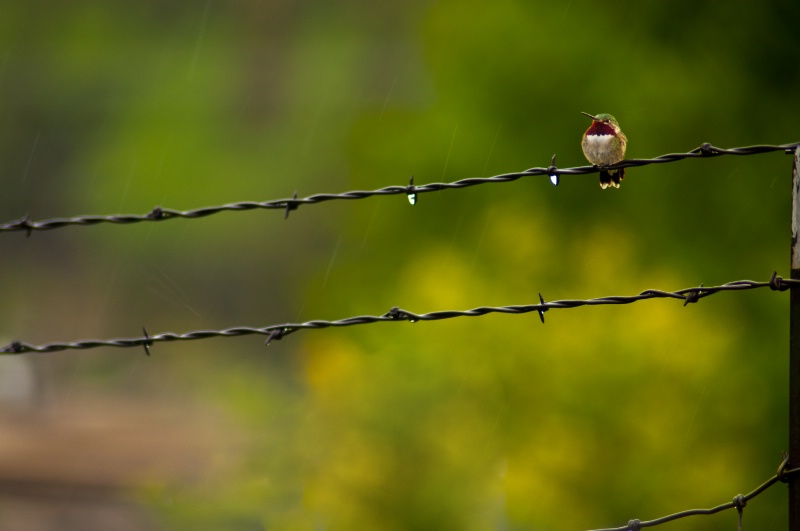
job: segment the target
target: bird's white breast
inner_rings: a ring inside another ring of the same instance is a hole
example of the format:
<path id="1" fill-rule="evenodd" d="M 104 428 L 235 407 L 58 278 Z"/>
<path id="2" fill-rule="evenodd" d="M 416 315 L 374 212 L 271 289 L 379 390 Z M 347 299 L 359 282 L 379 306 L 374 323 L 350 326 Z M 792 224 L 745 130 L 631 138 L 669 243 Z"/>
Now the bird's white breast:
<path id="1" fill-rule="evenodd" d="M 582 145 L 584 154 L 589 162 L 595 165 L 600 165 L 600 166 L 613 164 L 617 162 L 614 158 L 614 150 L 610 144 L 614 135 L 587 135 Z"/>

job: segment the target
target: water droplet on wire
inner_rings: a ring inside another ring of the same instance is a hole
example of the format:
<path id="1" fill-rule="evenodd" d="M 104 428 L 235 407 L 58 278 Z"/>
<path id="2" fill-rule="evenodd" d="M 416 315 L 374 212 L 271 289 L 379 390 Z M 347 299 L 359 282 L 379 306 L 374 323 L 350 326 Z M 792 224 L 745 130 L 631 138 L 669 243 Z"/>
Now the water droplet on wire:
<path id="1" fill-rule="evenodd" d="M 418 197 L 416 191 L 414 184 L 414 177 L 413 175 L 410 177 L 407 195 L 409 202 L 412 206 L 416 205 Z"/>

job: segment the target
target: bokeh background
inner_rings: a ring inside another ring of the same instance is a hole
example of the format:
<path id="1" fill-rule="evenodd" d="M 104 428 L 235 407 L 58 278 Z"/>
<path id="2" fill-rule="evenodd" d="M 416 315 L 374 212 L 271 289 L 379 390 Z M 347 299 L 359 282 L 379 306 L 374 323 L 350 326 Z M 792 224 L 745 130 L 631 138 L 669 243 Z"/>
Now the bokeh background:
<path id="1" fill-rule="evenodd" d="M 535 314 L 301 331 L 265 347 L 259 336 L 155 345 L 150 358 L 140 349 L 100 349 L 0 359 L 0 524 L 12 529 L 567 530 L 607 527 L 728 501 L 773 475 L 787 442 L 788 295 L 761 290 L 716 296 L 688 306 L 668 300 L 550 312 L 543 327 Z M 555 152 L 561 167 L 585 165 L 579 141 L 589 122 L 578 111 L 614 113 L 629 138 L 629 158 L 692 150 L 705 141 L 723 147 L 797 141 L 800 110 L 800 4 L 794 1 L 741 2 L 443 1 L 78 1 L 9 1 L 0 5 L 0 219 L 148 212 L 156 205 L 178 209 L 406 184 L 412 174 L 418 184 L 546 167 Z M 649 288 L 669 290 L 789 273 L 791 158 L 777 153 L 632 168 L 620 190 L 600 190 L 596 175 L 565 177 L 557 188 L 542 177 L 423 195 L 413 208 L 403 195 L 301 207 L 285 221 L 281 211 L 228 212 L 199 220 L 0 234 L 0 341 L 47 342 L 150 334 L 383 314 L 394 305 L 416 312 L 538 302 L 539 291 L 547 300 L 633 294 Z M 786 490 L 775 486 L 745 508 L 745 528 L 786 529 Z M 733 529 L 736 511 L 667 524 L 673 530 Z"/>

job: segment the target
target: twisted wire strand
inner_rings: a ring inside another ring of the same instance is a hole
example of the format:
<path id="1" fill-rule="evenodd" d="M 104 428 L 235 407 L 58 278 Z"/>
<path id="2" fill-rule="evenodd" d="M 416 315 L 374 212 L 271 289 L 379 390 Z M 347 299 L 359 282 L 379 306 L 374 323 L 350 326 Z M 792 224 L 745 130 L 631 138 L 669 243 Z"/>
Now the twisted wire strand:
<path id="1" fill-rule="evenodd" d="M 668 515 L 648 521 L 641 521 L 637 519 L 630 520 L 627 525 L 618 527 L 598 529 L 592 531 L 636 531 L 641 528 L 657 526 L 669 522 L 691 516 L 709 516 L 725 510 L 736 508 L 741 516 L 742 510 L 748 502 L 759 495 L 778 482 L 788 483 L 788 477 L 800 473 L 800 468 L 788 468 L 789 464 L 788 457 L 784 455 L 783 460 L 779 466 L 777 473 L 746 495 L 738 495 L 730 502 L 706 509 L 691 509 Z"/>
<path id="2" fill-rule="evenodd" d="M 413 204 L 417 201 L 418 194 L 470 187 L 483 184 L 512 182 L 525 177 L 544 175 L 556 179 L 561 175 L 577 175 L 597 173 L 600 169 L 594 165 L 560 169 L 555 166 L 555 154 L 549 167 L 536 167 L 520 172 L 502 174 L 490 177 L 473 177 L 447 183 L 432 183 L 414 186 L 413 179 L 407 186 L 395 185 L 373 190 L 358 190 L 339 193 L 320 193 L 300 198 L 295 193 L 294 197 L 261 202 L 246 201 L 182 211 L 168 208 L 156 207 L 146 214 L 88 215 L 32 221 L 28 214 L 18 219 L 0 224 L 0 232 L 25 231 L 29 235 L 34 231 L 50 230 L 72 225 L 87 226 L 104 223 L 127 224 L 151 221 L 162 221 L 179 218 L 188 219 L 202 218 L 225 211 L 246 211 L 258 209 L 276 209 L 285 211 L 285 216 L 302 205 L 314 204 L 335 200 L 357 200 L 374 196 L 407 195 Z M 613 165 L 608 168 L 622 168 L 674 162 L 689 158 L 706 158 L 727 155 L 745 156 L 777 151 L 792 152 L 800 146 L 800 142 L 779 145 L 759 145 L 726 149 L 706 143 L 686 153 L 665 154 L 651 159 L 629 159 Z"/>
<path id="3" fill-rule="evenodd" d="M 215 337 L 234 337 L 248 335 L 268 335 L 266 344 L 300 330 L 350 326 L 388 322 L 406 321 L 410 322 L 443 320 L 460 317 L 477 317 L 493 313 L 518 314 L 537 312 L 544 323 L 544 313 L 552 309 L 568 309 L 587 306 L 628 304 L 648 299 L 667 298 L 682 300 L 684 304 L 695 303 L 702 298 L 724 291 L 740 291 L 768 287 L 773 290 L 782 291 L 800 284 L 800 280 L 784 279 L 773 272 L 769 281 L 761 282 L 746 280 L 730 282 L 719 286 L 687 288 L 672 292 L 650 289 L 633 296 L 610 296 L 588 299 L 569 299 L 546 302 L 541 295 L 539 304 L 514 305 L 494 307 L 484 306 L 466 310 L 447 310 L 418 314 L 395 307 L 381 316 L 369 315 L 356 316 L 337 320 L 314 320 L 301 323 L 289 323 L 258 327 L 241 326 L 220 330 L 199 330 L 179 334 L 170 332 L 150 336 L 145 329 L 143 337 L 109 339 L 105 340 L 91 339 L 72 342 L 59 342 L 37 345 L 15 341 L 0 349 L 1 354 L 43 353 L 70 350 L 82 350 L 103 347 L 145 347 L 147 354 L 153 343 L 205 339 Z"/>

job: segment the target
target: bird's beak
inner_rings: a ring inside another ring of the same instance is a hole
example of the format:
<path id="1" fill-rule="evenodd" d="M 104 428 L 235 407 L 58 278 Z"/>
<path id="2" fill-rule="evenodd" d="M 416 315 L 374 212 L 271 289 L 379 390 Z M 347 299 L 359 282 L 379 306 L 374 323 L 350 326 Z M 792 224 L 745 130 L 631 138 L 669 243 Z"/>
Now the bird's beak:
<path id="1" fill-rule="evenodd" d="M 582 112 L 580 113 L 583 114 L 591 118 L 592 120 L 597 121 L 598 121 L 598 118 L 588 113 Z"/>

